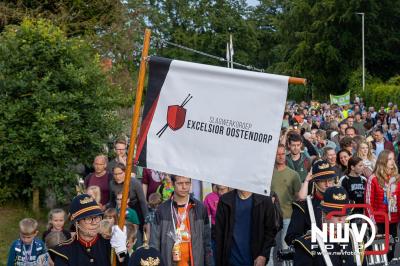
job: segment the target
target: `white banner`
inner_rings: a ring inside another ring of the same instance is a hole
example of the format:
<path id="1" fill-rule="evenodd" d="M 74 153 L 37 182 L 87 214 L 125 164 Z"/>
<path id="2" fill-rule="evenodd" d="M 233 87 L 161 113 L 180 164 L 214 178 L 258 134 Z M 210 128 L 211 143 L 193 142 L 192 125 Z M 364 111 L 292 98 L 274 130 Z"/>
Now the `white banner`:
<path id="1" fill-rule="evenodd" d="M 139 164 L 148 168 L 210 182 L 260 194 L 268 194 L 272 176 L 288 87 L 288 77 L 192 63 L 156 57 L 151 57 L 150 62 L 149 84 L 138 148 L 140 152 Z"/>

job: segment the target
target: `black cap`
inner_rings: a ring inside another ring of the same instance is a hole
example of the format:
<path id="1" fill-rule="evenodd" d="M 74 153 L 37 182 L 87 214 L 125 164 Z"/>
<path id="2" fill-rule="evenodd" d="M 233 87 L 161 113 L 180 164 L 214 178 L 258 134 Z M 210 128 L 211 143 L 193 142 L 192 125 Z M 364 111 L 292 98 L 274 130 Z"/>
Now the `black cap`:
<path id="1" fill-rule="evenodd" d="M 323 160 L 318 160 L 313 164 L 312 171 L 312 181 L 320 181 L 324 180 L 333 179 L 337 177 L 337 174 L 327 161 Z"/>
<path id="2" fill-rule="evenodd" d="M 103 215 L 103 213 L 100 207 L 97 203 L 90 195 L 86 194 L 82 194 L 75 197 L 74 198 L 71 203 L 70 206 L 69 212 L 71 221 L 76 222 L 84 218 L 92 216 L 96 216 Z"/>
<path id="3" fill-rule="evenodd" d="M 323 200 L 320 204 L 322 209 L 325 213 L 328 213 L 332 211 L 341 211 L 345 206 L 346 205 L 351 203 L 348 196 L 347 192 L 343 187 L 339 186 L 333 186 L 335 187 L 330 187 L 325 191 Z M 350 214 L 350 213 L 352 209 L 348 208 L 347 210 L 346 208 L 346 215 Z"/>
<path id="4" fill-rule="evenodd" d="M 163 260 L 162 260 L 160 252 L 156 249 L 152 247 L 148 247 L 148 248 L 143 247 L 138 249 L 137 249 L 129 260 L 129 266 L 140 266 L 145 265 L 160 266 L 164 266 Z"/>

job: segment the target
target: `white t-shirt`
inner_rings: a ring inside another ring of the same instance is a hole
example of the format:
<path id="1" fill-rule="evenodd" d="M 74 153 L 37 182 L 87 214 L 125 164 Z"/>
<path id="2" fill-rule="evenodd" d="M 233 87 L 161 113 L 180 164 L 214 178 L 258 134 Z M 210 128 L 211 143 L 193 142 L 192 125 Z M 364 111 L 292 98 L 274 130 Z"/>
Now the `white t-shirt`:
<path id="1" fill-rule="evenodd" d="M 384 150 L 384 142 L 379 143 L 379 142 L 374 143 L 376 144 L 375 156 L 378 157 L 380 153 Z"/>

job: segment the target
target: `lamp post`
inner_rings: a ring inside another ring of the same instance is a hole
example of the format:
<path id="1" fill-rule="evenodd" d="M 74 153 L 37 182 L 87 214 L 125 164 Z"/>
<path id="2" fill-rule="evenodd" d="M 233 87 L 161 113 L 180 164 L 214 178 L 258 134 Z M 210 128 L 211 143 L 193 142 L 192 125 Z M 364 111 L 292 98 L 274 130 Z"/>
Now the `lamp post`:
<path id="1" fill-rule="evenodd" d="M 364 17 L 365 13 L 359 12 L 361 13 L 356 13 L 357 15 L 361 15 L 362 21 L 362 83 L 363 93 L 365 89 L 365 51 L 364 40 L 365 42 L 364 33 Z"/>

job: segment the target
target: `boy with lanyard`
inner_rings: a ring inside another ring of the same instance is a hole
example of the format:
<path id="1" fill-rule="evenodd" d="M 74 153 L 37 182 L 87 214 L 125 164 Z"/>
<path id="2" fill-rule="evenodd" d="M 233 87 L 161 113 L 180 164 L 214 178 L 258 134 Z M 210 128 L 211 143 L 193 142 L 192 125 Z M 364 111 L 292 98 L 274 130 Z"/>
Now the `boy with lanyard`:
<path id="1" fill-rule="evenodd" d="M 12 246 L 11 246 L 8 258 L 7 266 L 25 266 L 48 265 L 48 254 L 44 244 L 41 240 L 36 238 L 38 231 L 38 225 L 37 221 L 31 218 L 25 218 L 19 222 L 20 232 L 20 238 L 13 242 Z"/>
<path id="2" fill-rule="evenodd" d="M 171 199 L 167 200 L 159 206 L 156 212 L 155 222 L 151 229 L 150 245 L 160 251 L 162 259 L 166 265 L 191 266 L 212 265 L 212 254 L 210 242 L 210 227 L 207 212 L 203 204 L 190 196 L 191 179 L 186 177 L 172 175 L 171 178 L 174 188 L 174 193 Z"/>

